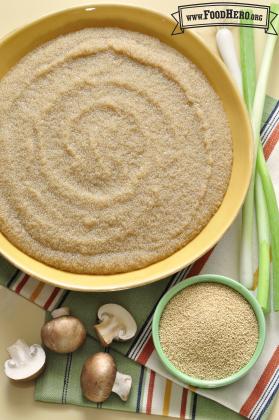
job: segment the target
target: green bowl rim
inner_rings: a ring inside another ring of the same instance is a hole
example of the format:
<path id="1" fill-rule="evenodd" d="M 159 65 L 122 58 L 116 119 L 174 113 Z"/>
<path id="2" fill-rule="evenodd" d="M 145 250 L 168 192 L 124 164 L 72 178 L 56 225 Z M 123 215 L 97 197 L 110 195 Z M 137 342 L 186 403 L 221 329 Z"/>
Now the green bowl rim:
<path id="1" fill-rule="evenodd" d="M 209 274 L 205 274 L 203 275 L 193 276 L 181 282 L 170 289 L 160 300 L 155 310 L 152 322 L 152 335 L 155 348 L 161 361 L 168 371 L 183 383 L 199 388 L 215 388 L 228 385 L 238 380 L 245 375 L 253 366 L 262 352 L 265 340 L 266 329 L 265 322 L 265 318 L 261 307 L 255 297 L 250 293 L 248 289 L 238 282 L 225 276 Z M 246 365 L 233 375 L 219 380 L 204 380 L 189 376 L 179 370 L 172 364 L 164 353 L 161 346 L 159 338 L 159 325 L 161 316 L 170 299 L 183 289 L 192 285 L 204 282 L 220 283 L 232 288 L 238 292 L 248 301 L 255 313 L 258 322 L 259 330 L 259 340 L 255 351 L 252 357 Z"/>

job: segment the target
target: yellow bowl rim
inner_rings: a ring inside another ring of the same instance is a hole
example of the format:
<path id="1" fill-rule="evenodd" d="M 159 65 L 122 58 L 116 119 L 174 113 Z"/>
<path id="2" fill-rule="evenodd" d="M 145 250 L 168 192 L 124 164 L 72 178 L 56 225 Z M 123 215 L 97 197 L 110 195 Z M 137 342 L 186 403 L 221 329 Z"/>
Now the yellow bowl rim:
<path id="1" fill-rule="evenodd" d="M 253 152 L 252 134 L 249 117 L 245 106 L 236 86 L 232 80 L 228 71 L 219 57 L 213 53 L 200 37 L 191 30 L 187 30 L 189 36 L 197 42 L 200 48 L 205 50 L 210 55 L 212 60 L 217 64 L 226 79 L 226 83 L 233 94 L 237 103 L 239 112 L 242 116 L 247 135 L 247 141 L 248 153 L 246 159 L 246 171 L 245 176 L 242 180 L 241 190 L 238 201 L 230 215 L 222 225 L 222 229 L 207 241 L 207 245 L 193 252 L 191 258 L 184 260 L 180 258 L 180 262 L 173 265 L 171 264 L 162 270 L 154 270 L 155 266 L 161 265 L 179 254 L 201 235 L 204 230 L 218 214 L 225 200 L 227 192 L 220 207 L 207 225 L 196 238 L 184 247 L 170 256 L 156 263 L 142 269 L 120 274 L 104 275 L 77 274 L 59 270 L 40 262 L 24 253 L 17 248 L 0 232 L 0 253 L 12 264 L 34 278 L 57 287 L 79 291 L 113 291 L 127 289 L 145 285 L 159 280 L 175 273 L 182 269 L 186 266 L 193 263 L 199 258 L 208 252 L 221 238 L 234 221 L 241 207 L 246 195 L 249 185 L 252 172 Z M 87 12 L 90 8 L 108 10 L 112 8 L 121 10 L 126 13 L 130 11 L 148 14 L 155 19 L 160 19 L 175 25 L 170 18 L 158 12 L 143 7 L 121 4 L 89 4 L 82 6 L 67 8 L 54 13 L 48 14 L 25 25 L 9 33 L 0 40 L 0 51 L 2 46 L 10 41 L 20 33 L 41 23 L 50 19 L 75 12 Z M 145 271 L 151 271 L 147 275 Z"/>

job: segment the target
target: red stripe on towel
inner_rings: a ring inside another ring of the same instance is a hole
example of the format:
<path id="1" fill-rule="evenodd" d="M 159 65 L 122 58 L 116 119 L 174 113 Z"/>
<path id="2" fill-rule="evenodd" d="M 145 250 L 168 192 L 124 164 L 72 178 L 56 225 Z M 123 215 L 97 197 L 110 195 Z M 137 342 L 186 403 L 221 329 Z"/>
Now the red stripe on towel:
<path id="1" fill-rule="evenodd" d="M 16 287 L 15 290 L 15 292 L 19 294 L 22 289 L 27 282 L 30 277 L 30 276 L 26 274 Z"/>
<path id="2" fill-rule="evenodd" d="M 146 407 L 146 414 L 151 414 L 152 403 L 154 387 L 155 379 L 155 372 L 151 370 L 150 375 L 148 390 L 147 402 Z"/>
<path id="3" fill-rule="evenodd" d="M 187 274 L 187 278 L 196 275 L 198 275 L 207 261 L 212 252 L 213 252 L 214 248 L 213 248 L 210 250 L 196 261 L 192 266 L 190 270 Z"/>
<path id="4" fill-rule="evenodd" d="M 45 303 L 43 307 L 43 308 L 47 310 L 57 295 L 61 289 L 59 288 L 55 288 L 52 292 L 51 294 Z"/>
<path id="5" fill-rule="evenodd" d="M 279 345 L 273 354 L 260 378 L 250 395 L 241 408 L 240 415 L 248 417 L 250 413 L 261 397 L 272 376 L 274 372 L 279 366 Z"/>
<path id="6" fill-rule="evenodd" d="M 154 350 L 154 346 L 153 341 L 151 335 L 146 342 L 142 350 L 139 355 L 136 359 L 137 362 L 143 365 L 145 365 L 150 357 Z"/>
<path id="7" fill-rule="evenodd" d="M 268 159 L 274 148 L 279 140 L 279 123 L 277 123 L 277 124 L 274 128 L 265 145 L 264 146 L 264 155 L 266 160 Z"/>
<path id="8" fill-rule="evenodd" d="M 181 403 L 180 416 L 181 419 L 185 419 L 187 403 L 188 391 L 186 388 L 183 388 Z"/>

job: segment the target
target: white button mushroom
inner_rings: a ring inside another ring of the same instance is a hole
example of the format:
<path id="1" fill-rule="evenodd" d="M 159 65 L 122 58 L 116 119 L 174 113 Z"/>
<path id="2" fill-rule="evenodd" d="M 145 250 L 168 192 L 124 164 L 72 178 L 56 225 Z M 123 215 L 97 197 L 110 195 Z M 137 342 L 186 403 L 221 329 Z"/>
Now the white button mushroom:
<path id="1" fill-rule="evenodd" d="M 127 401 L 131 389 L 132 379 L 130 375 L 123 374 L 117 371 L 113 357 L 107 353 L 99 352 L 89 357 L 83 366 L 80 379 L 83 395 L 89 400 L 96 403 L 106 401 L 112 392 L 116 393 L 123 401 Z"/>
<path id="2" fill-rule="evenodd" d="M 86 330 L 82 322 L 77 318 L 70 315 L 70 310 L 66 307 L 62 307 L 51 312 L 53 319 L 47 322 L 43 326 L 41 330 L 41 336 L 43 344 L 51 350 L 58 353 L 68 353 L 73 352 L 79 348 L 84 342 L 86 338 Z"/>
<path id="3" fill-rule="evenodd" d="M 117 340 L 124 341 L 128 340 L 135 336 L 137 330 L 137 326 L 135 321 L 131 314 L 127 310 L 121 306 L 117 304 L 105 304 L 99 308 L 98 313 L 98 318 L 101 322 L 93 326 L 101 344 L 105 347 L 109 345 L 113 340 Z"/>
<path id="4" fill-rule="evenodd" d="M 7 348 L 7 352 L 10 354 L 10 359 L 6 360 L 4 365 L 4 369 L 6 376 L 13 380 L 18 381 L 26 381 L 34 379 L 40 375 L 45 367 L 46 357 L 45 353 L 43 349 L 40 345 L 36 344 L 29 347 L 24 340 L 18 339 L 15 343 Z"/>

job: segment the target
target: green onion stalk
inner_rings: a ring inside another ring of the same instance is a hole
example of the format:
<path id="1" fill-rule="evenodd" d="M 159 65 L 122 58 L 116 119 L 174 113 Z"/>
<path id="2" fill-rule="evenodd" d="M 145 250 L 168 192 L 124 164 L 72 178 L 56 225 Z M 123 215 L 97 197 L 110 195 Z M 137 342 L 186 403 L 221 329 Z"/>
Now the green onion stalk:
<path id="1" fill-rule="evenodd" d="M 259 252 L 258 298 L 264 310 L 268 311 L 270 253 L 269 248 L 269 229 L 271 234 L 271 240 L 273 275 L 273 300 L 275 310 L 279 310 L 279 217 L 277 201 L 272 183 L 266 164 L 260 139 L 260 130 L 268 78 L 271 66 L 275 45 L 278 37 L 268 33 L 257 85 L 256 82 L 256 70 L 253 33 L 251 29 L 241 28 L 240 38 L 241 62 L 243 77 L 243 87 L 245 100 L 250 113 L 254 139 L 254 161 L 251 180 L 247 195 L 243 206 L 242 217 L 242 234 L 241 243 L 240 274 L 242 282 L 249 288 L 253 287 L 252 253 L 254 198 L 256 207 L 258 232 Z M 271 4 L 271 11 L 279 14 L 279 5 Z M 279 18 L 274 25 L 277 33 L 279 29 Z"/>

